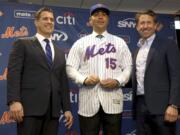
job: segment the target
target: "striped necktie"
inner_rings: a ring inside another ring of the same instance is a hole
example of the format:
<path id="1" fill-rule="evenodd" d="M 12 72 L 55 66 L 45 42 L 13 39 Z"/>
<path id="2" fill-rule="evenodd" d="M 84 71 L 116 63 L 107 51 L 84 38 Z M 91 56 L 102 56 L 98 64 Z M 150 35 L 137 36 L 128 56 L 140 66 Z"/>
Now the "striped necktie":
<path id="1" fill-rule="evenodd" d="M 48 64 L 51 68 L 52 64 L 52 53 L 51 48 L 49 42 L 49 40 L 48 39 L 44 39 L 44 40 L 46 43 L 46 47 L 45 48 L 46 52 L 46 56 L 48 63 Z"/>

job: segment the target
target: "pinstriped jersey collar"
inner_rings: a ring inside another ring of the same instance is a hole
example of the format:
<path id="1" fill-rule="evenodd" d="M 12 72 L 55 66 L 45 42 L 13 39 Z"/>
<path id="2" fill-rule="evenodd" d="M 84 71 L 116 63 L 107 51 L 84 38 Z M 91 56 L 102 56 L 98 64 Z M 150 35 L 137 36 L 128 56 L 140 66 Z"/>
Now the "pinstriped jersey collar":
<path id="1" fill-rule="evenodd" d="M 105 31 L 101 34 L 103 37 L 107 37 L 108 33 L 109 32 Z M 94 31 L 93 30 L 92 35 L 93 37 L 97 37 L 99 34 Z"/>

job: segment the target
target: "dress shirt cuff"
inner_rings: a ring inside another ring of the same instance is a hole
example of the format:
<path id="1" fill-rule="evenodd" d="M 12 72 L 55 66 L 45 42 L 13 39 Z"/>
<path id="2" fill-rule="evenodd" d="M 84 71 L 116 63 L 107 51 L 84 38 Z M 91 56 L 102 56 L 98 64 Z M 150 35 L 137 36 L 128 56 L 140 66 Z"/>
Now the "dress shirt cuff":
<path id="1" fill-rule="evenodd" d="M 129 68 L 125 70 L 120 74 L 122 75 L 120 75 L 116 78 L 115 79 L 119 82 L 119 86 L 125 86 L 125 85 L 129 80 L 131 72 L 131 68 Z"/>
<path id="2" fill-rule="evenodd" d="M 126 77 L 122 74 L 117 77 L 115 79 L 114 77 L 115 81 L 116 79 L 119 84 L 118 86 L 120 87 L 125 85 L 125 83 Z"/>
<path id="3" fill-rule="evenodd" d="M 125 86 L 124 80 L 123 82 L 121 79 L 115 79 L 118 83 L 118 87 Z"/>

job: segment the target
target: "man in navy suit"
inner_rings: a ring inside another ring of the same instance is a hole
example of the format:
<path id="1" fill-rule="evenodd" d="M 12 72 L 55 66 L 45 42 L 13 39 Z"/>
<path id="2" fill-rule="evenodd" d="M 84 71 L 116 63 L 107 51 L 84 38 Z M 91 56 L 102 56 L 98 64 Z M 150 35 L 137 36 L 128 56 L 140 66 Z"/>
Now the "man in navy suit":
<path id="1" fill-rule="evenodd" d="M 52 42 L 51 35 L 54 30 L 54 18 L 53 11 L 49 8 L 44 7 L 38 10 L 35 15 L 35 21 L 34 21 L 37 31 L 36 35 L 34 37 L 19 39 L 13 44 L 13 48 L 10 54 L 8 67 L 7 86 L 7 102 L 9 106 L 10 110 L 10 114 L 13 119 L 17 121 L 17 135 L 57 135 L 60 111 L 62 109 L 64 113 L 66 120 L 66 125 L 69 129 L 71 127 L 73 120 L 72 115 L 70 111 L 70 98 L 68 86 L 68 82 L 66 72 L 66 65 L 64 53 Z"/>
<path id="2" fill-rule="evenodd" d="M 178 47 L 174 42 L 167 39 L 160 38 L 156 33 L 157 27 L 157 16 L 153 11 L 149 10 L 144 12 L 138 13 L 136 15 L 136 27 L 141 37 L 138 43 L 138 48 L 133 54 L 133 65 L 132 82 L 134 94 L 133 93 L 134 99 L 133 104 L 134 114 L 137 126 L 137 135 L 175 135 L 176 121 L 178 117 L 178 109 L 180 106 L 180 53 Z"/>

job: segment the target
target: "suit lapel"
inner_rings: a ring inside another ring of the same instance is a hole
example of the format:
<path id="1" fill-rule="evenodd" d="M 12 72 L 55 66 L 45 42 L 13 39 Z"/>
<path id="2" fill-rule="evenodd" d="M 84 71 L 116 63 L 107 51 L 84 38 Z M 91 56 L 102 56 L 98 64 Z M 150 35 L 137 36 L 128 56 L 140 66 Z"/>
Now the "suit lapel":
<path id="1" fill-rule="evenodd" d="M 54 48 L 54 59 L 52 68 L 57 68 L 55 67 L 59 65 L 57 64 L 61 62 L 59 61 L 60 59 L 58 48 L 56 45 L 55 46 L 53 42 Z"/>
<path id="2" fill-rule="evenodd" d="M 136 72 L 136 64 L 137 55 L 139 51 L 139 48 L 137 48 L 133 54 L 133 60 L 134 58 L 133 63 L 134 64 L 132 65 L 135 65 L 135 66 L 134 66 L 133 67 L 133 72 L 132 73 L 134 78 L 136 74 Z M 134 81 L 135 81 L 135 80 L 134 79 Z"/>
<path id="3" fill-rule="evenodd" d="M 41 46 L 41 45 L 36 37 L 33 37 L 33 46 L 37 49 L 35 49 L 37 53 L 36 52 L 37 56 L 37 59 L 39 59 L 39 64 L 43 66 L 45 68 L 49 70 L 49 68 L 46 57 L 45 53 L 42 47 Z"/>
<path id="4" fill-rule="evenodd" d="M 55 66 L 56 61 L 57 63 L 57 56 L 58 54 L 56 46 L 55 46 L 53 42 L 54 50 L 54 58 L 52 68 L 56 67 Z"/>
<path id="5" fill-rule="evenodd" d="M 154 55 L 153 55 L 155 51 L 157 44 L 157 38 L 156 36 L 151 46 L 147 57 L 146 66 L 146 71 L 148 67 L 151 62 L 152 58 Z"/>

